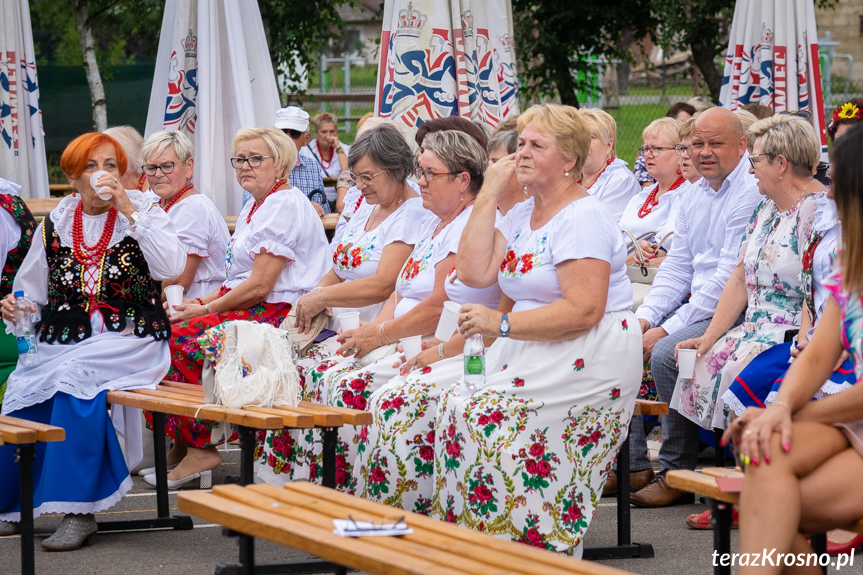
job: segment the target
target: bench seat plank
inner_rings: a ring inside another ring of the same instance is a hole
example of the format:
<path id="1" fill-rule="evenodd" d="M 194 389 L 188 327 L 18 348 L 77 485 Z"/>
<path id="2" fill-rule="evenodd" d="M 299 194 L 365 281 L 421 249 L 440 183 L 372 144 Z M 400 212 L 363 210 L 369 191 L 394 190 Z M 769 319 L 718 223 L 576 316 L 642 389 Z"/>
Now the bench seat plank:
<path id="1" fill-rule="evenodd" d="M 7 424 L 23 428 L 35 430 L 38 441 L 47 442 L 57 442 L 65 440 L 65 431 L 63 428 L 41 423 L 13 417 L 0 415 L 0 424 Z"/>
<path id="2" fill-rule="evenodd" d="M 436 565 L 431 561 L 417 559 L 407 562 L 402 554 L 375 546 L 370 546 L 363 540 L 338 536 L 329 529 L 324 529 L 223 498 L 213 493 L 198 491 L 178 494 L 178 506 L 180 510 L 245 534 L 262 538 L 307 552 L 322 558 L 357 570 L 390 575 L 458 575 L 461 570 L 447 569 Z"/>
<path id="3" fill-rule="evenodd" d="M 663 402 L 637 399 L 635 405 L 633 415 L 663 415 L 668 413 L 668 404 Z"/>
<path id="4" fill-rule="evenodd" d="M 262 414 L 255 414 L 247 411 L 228 408 L 220 406 L 208 406 L 200 407 L 199 403 L 188 401 L 148 396 L 134 391 L 112 391 L 107 393 L 107 399 L 109 403 L 149 410 L 169 413 L 182 416 L 224 421 L 233 424 L 261 429 L 283 429 L 283 418 L 278 416 Z"/>
<path id="5" fill-rule="evenodd" d="M 371 412 L 342 407 L 318 404 L 311 402 L 303 401 L 299 403 L 299 407 L 313 411 L 335 413 L 340 414 L 343 418 L 345 423 L 351 425 L 370 425 L 374 421 Z"/>
<path id="6" fill-rule="evenodd" d="M 674 470 L 669 471 L 666 478 L 669 486 L 688 492 L 701 494 L 709 498 L 728 503 L 737 504 L 739 499 L 739 493 L 729 493 L 721 491 L 716 482 L 715 477 L 689 470 Z"/>
<path id="7" fill-rule="evenodd" d="M 36 430 L 26 428 L 2 423 L 0 423 L 0 433 L 5 443 L 18 444 L 31 444 L 37 442 L 37 434 Z"/>
<path id="8" fill-rule="evenodd" d="M 511 557 L 523 557 L 533 562 L 550 567 L 567 570 L 571 573 L 588 573 L 598 575 L 619 575 L 622 571 L 601 565 L 588 563 L 586 568 L 583 563 L 555 553 L 489 536 L 485 534 L 428 517 L 414 514 L 411 518 L 411 526 L 415 528 L 419 527 L 430 532 L 451 536 L 454 529 L 458 528 L 458 536 L 461 540 L 470 542 Z M 308 497 L 328 501 L 367 516 L 379 516 L 381 504 L 306 482 L 293 482 L 286 485 L 285 490 L 300 492 Z M 397 508 L 387 512 L 387 516 L 398 516 L 402 511 Z"/>

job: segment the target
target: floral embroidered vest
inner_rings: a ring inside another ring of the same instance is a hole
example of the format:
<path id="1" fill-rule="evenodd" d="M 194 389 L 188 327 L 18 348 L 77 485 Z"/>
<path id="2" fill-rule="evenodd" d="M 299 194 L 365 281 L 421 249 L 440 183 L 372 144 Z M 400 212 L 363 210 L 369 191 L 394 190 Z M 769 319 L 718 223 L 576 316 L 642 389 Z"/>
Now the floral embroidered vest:
<path id="1" fill-rule="evenodd" d="M 151 336 L 158 340 L 167 340 L 171 334 L 170 322 L 162 306 L 160 284 L 151 278 L 149 268 L 137 242 L 128 236 L 105 252 L 98 271 L 98 295 L 94 304 L 85 293 L 86 269 L 74 258 L 73 249 L 63 246 L 49 216 L 44 219 L 43 236 L 49 272 L 48 304 L 42 309 L 41 341 L 64 344 L 80 342 L 91 336 L 90 312 L 95 308 L 101 312 L 107 331 L 131 333 L 139 337 Z"/>
<path id="2" fill-rule="evenodd" d="M 0 194 L 0 208 L 8 212 L 15 220 L 21 228 L 21 233 L 19 241 L 16 247 L 8 251 L 5 264 L 0 277 L 0 293 L 7 294 L 12 292 L 14 279 L 20 266 L 29 250 L 34 232 L 37 226 L 35 219 L 23 200 L 19 197 L 8 194 Z"/>

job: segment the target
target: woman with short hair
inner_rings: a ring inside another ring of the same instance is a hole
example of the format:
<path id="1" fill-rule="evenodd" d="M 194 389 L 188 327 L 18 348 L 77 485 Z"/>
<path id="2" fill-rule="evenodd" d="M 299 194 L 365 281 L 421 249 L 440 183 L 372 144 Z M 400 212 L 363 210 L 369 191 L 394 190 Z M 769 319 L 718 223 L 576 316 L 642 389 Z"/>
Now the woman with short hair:
<path id="1" fill-rule="evenodd" d="M 617 127 L 614 118 L 602 110 L 592 108 L 579 111 L 590 130 L 590 153 L 584 160 L 584 165 L 579 181 L 589 194 L 598 198 L 611 212 L 615 222 L 619 222 L 623 212 L 630 200 L 640 192 L 641 187 L 633 174 L 628 170 L 626 162 L 616 157 Z"/>
<path id="2" fill-rule="evenodd" d="M 741 372 L 758 354 L 785 340 L 787 330 L 812 327 L 807 314 L 803 313 L 806 289 L 803 284 L 804 256 L 810 248 L 818 201 L 825 189 L 813 176 L 813 169 L 820 159 L 820 147 L 814 130 L 808 122 L 798 117 L 777 115 L 756 122 L 750 129 L 754 142 L 750 171 L 757 178 L 759 191 L 766 197 L 756 209 L 744 234 L 737 264 L 719 300 L 716 312 L 703 336 L 677 343 L 677 349 L 697 349 L 698 355 L 693 378 L 678 377 L 670 407 L 705 429 L 725 428 L 729 409 L 721 398 Z M 732 329 L 740 315 L 745 313 L 743 323 Z"/>
<path id="3" fill-rule="evenodd" d="M 313 120 L 315 128 L 315 138 L 308 143 L 306 147 L 320 167 L 326 177 L 339 178 L 342 172 L 347 170 L 349 166 L 350 145 L 341 143 L 338 137 L 338 122 L 336 116 L 328 112 L 324 112 L 315 116 Z M 336 188 L 331 186 L 325 188 L 328 202 L 337 202 Z"/>
<path id="4" fill-rule="evenodd" d="M 163 288 L 169 285 L 182 285 L 186 298 L 195 299 L 216 291 L 225 279 L 224 254 L 230 239 L 230 233 L 224 219 L 211 199 L 197 190 L 192 181 L 194 170 L 194 145 L 181 131 L 172 130 L 156 132 L 147 139 L 142 149 L 143 156 L 146 160 L 143 169 L 151 189 L 160 199 L 160 206 L 170 215 L 187 255 L 185 269 L 179 277 L 163 283 Z"/>
<path id="5" fill-rule="evenodd" d="M 291 309 L 327 272 L 328 249 L 322 223 L 304 193 L 289 184 L 287 175 L 297 160 L 297 150 L 290 138 L 277 128 L 241 128 L 233 139 L 231 164 L 236 171 L 238 182 L 255 200 L 246 203 L 238 218 L 235 231 L 226 250 L 226 279 L 218 289 L 200 298 L 184 300 L 176 309 L 182 313 L 172 317 L 171 364 L 166 379 L 200 385 L 204 356 L 198 338 L 208 329 L 229 320 L 248 320 L 279 327 Z M 203 487 L 211 483 L 211 471 L 221 463 L 221 457 L 210 437 L 214 421 L 185 417 L 168 417 L 165 433 L 174 439 L 174 445 L 167 457 L 172 468 L 168 476 L 168 486 L 174 489 L 200 478 Z M 150 485 L 156 486 L 155 469 L 143 478 Z"/>
<path id="6" fill-rule="evenodd" d="M 142 151 L 144 140 L 140 133 L 130 125 L 122 125 L 106 129 L 104 133 L 115 139 L 123 148 L 128 160 L 128 166 L 126 171 L 120 179 L 124 189 L 132 189 L 140 191 L 148 191 L 148 184 L 143 168 L 145 158 Z"/>
<path id="7" fill-rule="evenodd" d="M 498 309 L 472 303 L 461 307 L 460 330 L 466 338 L 480 333 L 491 346 L 485 354 L 486 384 L 474 392 L 460 382 L 442 392 L 436 421 L 432 513 L 437 518 L 540 547 L 580 555 L 584 534 L 591 520 L 609 469 L 626 434 L 639 386 L 641 371 L 641 338 L 632 309 L 632 295 L 625 269 L 626 248 L 610 210 L 577 182 L 591 145 L 591 130 L 580 112 L 568 106 L 549 104 L 532 107 L 519 117 L 519 152 L 491 167 L 460 242 L 456 270 L 463 283 L 476 289 L 499 284 L 504 296 Z M 498 198 L 503 194 L 513 173 L 534 194 L 496 223 Z"/>

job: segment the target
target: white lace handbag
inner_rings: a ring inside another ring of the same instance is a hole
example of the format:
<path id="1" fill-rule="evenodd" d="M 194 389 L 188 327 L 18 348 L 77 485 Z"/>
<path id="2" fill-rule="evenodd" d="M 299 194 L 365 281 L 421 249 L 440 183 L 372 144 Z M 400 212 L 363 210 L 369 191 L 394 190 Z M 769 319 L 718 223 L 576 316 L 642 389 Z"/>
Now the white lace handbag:
<path id="1" fill-rule="evenodd" d="M 296 406 L 300 400 L 300 386 L 297 365 L 297 357 L 288 333 L 267 324 L 241 320 L 225 322 L 206 331 L 204 335 L 198 338 L 207 360 L 215 372 L 214 377 L 204 374 L 205 391 L 211 384 L 215 403 L 233 408 L 242 408 L 248 406 L 264 407 L 281 406 Z"/>

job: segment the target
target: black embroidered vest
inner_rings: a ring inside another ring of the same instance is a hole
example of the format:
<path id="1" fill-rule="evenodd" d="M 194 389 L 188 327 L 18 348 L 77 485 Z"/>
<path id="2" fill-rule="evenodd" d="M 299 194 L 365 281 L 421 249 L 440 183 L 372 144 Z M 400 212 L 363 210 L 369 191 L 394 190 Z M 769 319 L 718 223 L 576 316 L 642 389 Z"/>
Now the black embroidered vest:
<path id="1" fill-rule="evenodd" d="M 8 212 L 18 224 L 21 230 L 20 238 L 16 247 L 7 252 L 6 261 L 0 277 L 0 293 L 7 294 L 12 292 L 14 279 L 20 266 L 29 250 L 34 232 L 37 226 L 35 219 L 23 200 L 19 197 L 8 194 L 0 194 L 0 208 Z"/>
<path id="2" fill-rule="evenodd" d="M 161 304 L 161 285 L 151 278 L 149 268 L 137 242 L 128 236 L 105 252 L 98 273 L 98 296 L 94 305 L 85 293 L 86 276 L 84 267 L 74 258 L 73 249 L 62 245 L 51 218 L 44 218 L 43 237 L 49 272 L 48 304 L 42 309 L 41 341 L 64 344 L 79 342 L 91 337 L 90 310 L 94 306 L 101 312 L 107 331 L 123 332 L 128 329 L 138 337 L 152 336 L 157 340 L 166 340 L 171 336 L 170 322 Z"/>

